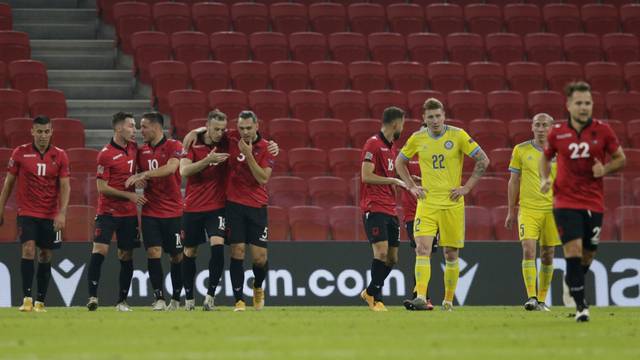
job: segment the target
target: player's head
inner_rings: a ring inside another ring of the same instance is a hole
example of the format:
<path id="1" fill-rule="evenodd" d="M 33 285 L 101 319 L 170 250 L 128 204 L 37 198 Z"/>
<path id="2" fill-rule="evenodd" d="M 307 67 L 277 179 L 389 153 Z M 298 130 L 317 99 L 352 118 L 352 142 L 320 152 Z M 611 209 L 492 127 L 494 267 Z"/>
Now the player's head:
<path id="1" fill-rule="evenodd" d="M 163 129 L 164 121 L 163 117 L 159 112 L 154 112 L 144 113 L 141 119 L 140 127 L 144 142 L 152 142 L 157 141 L 162 138 L 163 134 Z"/>
<path id="2" fill-rule="evenodd" d="M 382 118 L 383 127 L 393 130 L 393 136 L 395 140 L 399 139 L 401 135 L 403 128 L 405 112 L 401 109 L 392 105 L 391 107 L 388 107 L 383 111 Z"/>
<path id="3" fill-rule="evenodd" d="M 547 134 L 551 127 L 554 121 L 553 117 L 548 114 L 544 113 L 538 113 L 533 117 L 532 124 L 532 131 L 536 139 L 542 142 L 544 142 L 546 138 Z"/>
<path id="4" fill-rule="evenodd" d="M 227 124 L 227 117 L 224 113 L 217 109 L 213 109 L 208 115 L 207 125 L 206 126 L 208 135 L 212 141 L 216 142 L 220 141 L 226 130 Z"/>
<path id="5" fill-rule="evenodd" d="M 112 126 L 114 130 L 115 135 L 119 137 L 125 141 L 135 141 L 135 120 L 132 113 L 127 113 L 123 112 L 119 112 L 114 114 L 112 118 Z"/>
<path id="6" fill-rule="evenodd" d="M 257 135 L 258 127 L 258 121 L 257 117 L 254 112 L 250 111 L 241 111 L 238 117 L 237 127 L 241 137 L 245 142 L 250 143 L 254 141 Z"/>
<path id="7" fill-rule="evenodd" d="M 429 98 L 424 102 L 423 107 L 423 121 L 430 131 L 435 134 L 439 134 L 443 131 L 445 118 L 444 105 L 438 99 L 434 98 Z"/>
<path id="8" fill-rule="evenodd" d="M 567 109 L 572 119 L 580 123 L 585 124 L 592 116 L 593 104 L 590 85 L 588 83 L 581 81 L 576 82 L 572 82 L 566 85 L 565 90 L 565 94 L 567 98 Z"/>
<path id="9" fill-rule="evenodd" d="M 38 147 L 45 148 L 49 145 L 51 137 L 53 132 L 51 122 L 49 118 L 45 116 L 38 116 L 33 119 L 31 133 L 34 139 L 34 142 Z"/>

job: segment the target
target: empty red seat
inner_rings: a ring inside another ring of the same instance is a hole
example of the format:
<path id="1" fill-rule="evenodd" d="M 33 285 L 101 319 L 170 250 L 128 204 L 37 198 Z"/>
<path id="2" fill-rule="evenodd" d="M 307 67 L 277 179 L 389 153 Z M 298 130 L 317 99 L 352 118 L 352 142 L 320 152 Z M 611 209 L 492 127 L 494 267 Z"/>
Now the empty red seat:
<path id="1" fill-rule="evenodd" d="M 6 144 L 6 138 L 4 137 L 3 124 L 8 118 L 20 117 L 24 116 L 27 112 L 25 96 L 22 92 L 12 89 L 0 89 L 0 143 Z"/>
<path id="2" fill-rule="evenodd" d="M 624 32 L 631 33 L 640 36 L 640 4 L 628 4 L 620 7 L 620 16 Z"/>
<path id="3" fill-rule="evenodd" d="M 351 143 L 353 147 L 362 148 L 366 141 L 368 139 L 376 134 L 380 131 L 381 125 L 381 121 L 378 119 L 355 119 L 348 123 L 349 134 L 351 139 Z"/>
<path id="4" fill-rule="evenodd" d="M 96 214 L 96 209 L 94 206 L 78 205 L 69 205 L 67 213 L 65 230 L 63 233 L 63 240 L 71 242 L 84 242 L 91 241 L 94 231 L 95 225 L 94 225 Z"/>
<path id="5" fill-rule="evenodd" d="M 504 224 L 508 213 L 508 206 L 498 206 L 491 209 L 491 214 L 493 222 L 493 225 L 496 237 L 496 240 L 512 241 L 516 241 L 519 239 L 517 226 L 513 226 L 510 230 L 505 228 Z"/>
<path id="6" fill-rule="evenodd" d="M 629 142 L 630 146 L 634 148 L 640 148 L 640 119 L 635 119 L 637 120 L 632 120 L 627 123 L 628 134 Z"/>
<path id="7" fill-rule="evenodd" d="M 298 241 L 323 241 L 327 240 L 329 232 L 326 210 L 320 207 L 314 206 L 295 206 L 289 209 L 289 220 L 291 232 L 291 240 Z"/>
<path id="8" fill-rule="evenodd" d="M 346 124 L 343 120 L 324 118 L 322 119 L 316 119 L 312 120 L 308 123 L 309 135 L 313 147 L 328 151 L 334 148 L 339 148 L 346 147 L 349 141 Z"/>
<path id="9" fill-rule="evenodd" d="M 193 89 L 201 91 L 206 94 L 213 90 L 227 88 L 229 84 L 229 79 L 228 68 L 225 62 L 218 61 L 206 60 L 204 61 L 196 61 L 191 63 L 190 68 L 191 82 Z"/>
<path id="10" fill-rule="evenodd" d="M 518 119 L 526 118 L 526 105 L 524 97 L 520 92 L 514 91 L 494 91 L 487 94 L 487 105 L 492 118 L 507 121 Z"/>
<path id="11" fill-rule="evenodd" d="M 507 33 L 494 33 L 486 36 L 485 41 L 487 56 L 489 61 L 497 62 L 503 65 L 513 62 L 522 61 L 524 53 L 524 50 L 522 40 L 519 35 Z"/>
<path id="12" fill-rule="evenodd" d="M 509 164 L 511 159 L 512 152 L 512 148 L 496 148 L 494 149 L 490 150 L 488 155 L 491 163 L 491 172 L 492 172 L 497 174 L 493 176 L 498 176 L 503 173 L 508 173 Z"/>
<path id="13" fill-rule="evenodd" d="M 191 28 L 191 15 L 189 6 L 186 4 L 175 2 L 161 2 L 159 3 L 155 3 L 152 8 L 152 13 L 154 21 L 154 29 L 158 31 L 164 32 L 170 35 L 176 32 L 183 31 L 189 31 Z"/>
<path id="14" fill-rule="evenodd" d="M 557 120 L 565 118 L 566 110 L 566 102 L 564 97 L 560 92 L 552 91 L 533 91 L 528 94 L 527 103 L 528 103 L 529 113 L 533 116 L 539 113 L 547 113 Z"/>
<path id="15" fill-rule="evenodd" d="M 428 64 L 428 71 L 427 71 L 432 89 L 443 93 L 447 93 L 454 90 L 461 90 L 465 88 L 465 70 L 463 64 L 452 62 L 436 62 Z"/>
<path id="16" fill-rule="evenodd" d="M 465 206 L 465 239 L 472 241 L 476 240 L 483 241 L 494 240 L 493 229 L 493 225 L 490 210 L 481 206 Z"/>
<path id="17" fill-rule="evenodd" d="M 346 31 L 347 27 L 346 9 L 343 4 L 323 2 L 312 4 L 308 7 L 309 13 L 309 17 L 313 30 L 328 35 L 333 33 Z"/>
<path id="18" fill-rule="evenodd" d="M 17 222 L 17 212 L 13 208 L 7 207 L 4 212 L 4 220 L 0 228 L 0 243 L 17 242 L 18 237 Z"/>
<path id="19" fill-rule="evenodd" d="M 562 43 L 562 39 L 558 34 L 544 33 L 534 33 L 532 34 L 527 34 L 524 38 L 524 43 L 528 61 L 544 64 L 556 61 L 563 61 L 564 57 Z"/>
<path id="20" fill-rule="evenodd" d="M 368 93 L 368 100 L 370 112 L 373 118 L 382 119 L 382 115 L 384 110 L 389 107 L 392 106 L 398 107 L 402 109 L 406 109 L 407 107 L 406 97 L 404 93 L 396 90 L 376 90 Z"/>
<path id="21" fill-rule="evenodd" d="M 427 80 L 425 69 L 422 63 L 416 62 L 410 62 L 400 61 L 388 64 L 387 69 L 388 76 L 390 80 L 391 87 L 396 90 L 407 93 L 414 90 L 421 90 L 426 88 Z"/>
<path id="22" fill-rule="evenodd" d="M 443 36 L 446 36 L 452 33 L 460 32 L 464 32 L 464 20 L 462 7 L 454 4 L 449 4 L 440 3 L 436 4 L 431 4 L 425 7 L 425 11 L 428 27 L 430 32 L 437 33 Z"/>
<path id="23" fill-rule="evenodd" d="M 9 161 L 13 152 L 13 149 L 4 147 L 0 147 L 0 169 L 7 169 Z M 5 171 L 1 172 L 4 173 L 4 172 Z"/>
<path id="24" fill-rule="evenodd" d="M 623 92 L 612 92 L 607 94 L 606 99 L 607 108 L 610 118 L 627 121 L 635 119 L 640 119 L 640 109 L 637 104 L 640 104 L 640 92 L 631 92 L 627 93 Z"/>
<path id="25" fill-rule="evenodd" d="M 269 195 L 271 204 L 287 208 L 294 206 L 307 204 L 308 193 L 307 182 L 303 179 L 299 177 L 289 176 L 275 176 L 270 179 L 268 186 Z"/>
<path id="26" fill-rule="evenodd" d="M 602 58 L 602 53 L 599 36 L 593 34 L 579 33 L 569 34 L 564 36 L 563 40 L 563 44 L 565 55 L 567 61 L 572 61 L 584 64 L 591 62 L 600 61 Z"/>
<path id="27" fill-rule="evenodd" d="M 486 176 L 479 179 L 479 180 L 474 187 L 471 192 L 475 204 L 480 204 L 489 207 L 495 207 L 505 205 L 507 205 L 508 182 L 504 178 L 494 177 L 488 177 Z"/>
<path id="28" fill-rule="evenodd" d="M 548 4 L 543 7 L 543 16 L 547 32 L 563 35 L 571 33 L 576 33 L 582 31 L 580 16 L 578 7 L 571 4 Z"/>
<path id="29" fill-rule="evenodd" d="M 70 192 L 69 205 L 87 205 L 87 177 L 81 177 L 79 178 L 75 177 L 69 177 L 70 184 L 70 188 L 74 190 Z"/>
<path id="30" fill-rule="evenodd" d="M 264 62 L 256 61 L 237 61 L 230 64 L 229 67 L 230 76 L 232 80 L 234 88 L 246 92 L 254 90 L 267 88 L 269 81 L 268 67 Z"/>
<path id="31" fill-rule="evenodd" d="M 306 6 L 301 4 L 295 3 L 278 2 L 270 5 L 270 14 L 273 30 L 277 32 L 283 33 L 288 35 L 297 32 L 302 32 L 307 31 L 309 25 L 308 22 L 308 15 Z"/>
<path id="32" fill-rule="evenodd" d="M 581 17 L 585 32 L 601 35 L 618 32 L 620 24 L 620 20 L 618 17 L 618 10 L 614 5 L 606 4 L 587 4 L 581 7 Z"/>
<path id="33" fill-rule="evenodd" d="M 169 112 L 168 93 L 174 90 L 185 89 L 188 87 L 189 81 L 188 68 L 183 62 L 173 61 L 166 60 L 168 61 L 156 61 L 150 64 L 149 70 L 152 81 L 153 102 L 161 112 Z"/>
<path id="34" fill-rule="evenodd" d="M 4 62 L 8 65 L 11 61 L 30 59 L 31 55 L 31 51 L 29 37 L 27 33 L 18 31 L 0 30 L 0 61 Z"/>
<path id="35" fill-rule="evenodd" d="M 61 117 L 67 117 L 67 110 L 66 99 L 64 95 L 61 91 L 50 89 L 35 89 L 27 93 L 27 103 L 30 113 L 34 117 L 40 115 L 44 115 L 50 118 Z"/>
<path id="36" fill-rule="evenodd" d="M 592 62 L 585 65 L 584 69 L 587 82 L 591 85 L 592 90 L 604 93 L 612 91 L 624 90 L 624 79 L 622 69 L 618 64 L 610 62 Z"/>
<path id="37" fill-rule="evenodd" d="M 307 121 L 318 118 L 323 118 L 327 116 L 327 101 L 326 96 L 323 92 L 316 90 L 294 90 L 289 93 L 289 102 L 291 113 L 293 117 Z"/>
<path id="38" fill-rule="evenodd" d="M 71 148 L 66 150 L 69 160 L 70 171 L 72 175 L 77 177 L 79 173 L 80 174 L 86 174 L 90 173 L 95 174 L 96 168 L 96 161 L 99 151 L 95 149 L 87 148 Z"/>
<path id="39" fill-rule="evenodd" d="M 308 142 L 308 132 L 306 123 L 302 120 L 290 118 L 281 118 L 275 119 L 269 122 L 269 130 L 271 138 L 278 143 L 280 147 L 287 150 L 295 148 L 302 148 L 307 146 Z"/>
<path id="40" fill-rule="evenodd" d="M 206 93 L 196 90 L 183 89 L 181 90 L 175 90 L 168 93 L 168 101 L 171 111 L 171 123 L 177 134 L 181 137 L 185 135 L 189 129 L 189 122 L 193 119 L 202 118 L 206 118 L 209 107 Z"/>
<path id="41" fill-rule="evenodd" d="M 298 32 L 289 35 L 289 44 L 292 56 L 293 59 L 307 64 L 316 61 L 322 61 L 327 58 L 328 50 L 327 40 L 324 34 L 313 32 Z"/>
<path id="42" fill-rule="evenodd" d="M 467 81 L 471 90 L 479 91 L 485 94 L 492 91 L 503 90 L 506 84 L 503 67 L 499 63 L 489 62 L 474 62 L 468 64 L 466 67 Z"/>
<path id="43" fill-rule="evenodd" d="M 623 176 L 628 180 L 633 178 L 640 177 L 640 149 L 625 149 L 625 153 L 626 161 L 625 167 L 623 170 Z"/>
<path id="44" fill-rule="evenodd" d="M 329 46 L 333 60 L 342 62 L 345 64 L 349 64 L 356 61 L 367 61 L 369 57 L 368 49 L 365 36 L 357 33 L 343 32 L 338 33 L 331 33 L 328 37 Z"/>
<path id="45" fill-rule="evenodd" d="M 268 9 L 266 5 L 258 3 L 241 2 L 231 4 L 230 11 L 234 30 L 240 32 L 247 34 L 247 35 L 256 32 L 263 32 L 269 30 L 269 26 Z"/>
<path id="46" fill-rule="evenodd" d="M 514 62 L 506 65 L 505 68 L 505 76 L 511 90 L 518 91 L 525 95 L 530 91 L 543 90 L 546 84 L 544 74 L 544 70 L 541 64 L 532 62 Z"/>
<path id="47" fill-rule="evenodd" d="M 404 36 L 398 33 L 377 32 L 379 33 L 375 33 L 369 34 L 368 39 L 369 50 L 370 50 L 372 60 L 380 62 L 384 64 L 388 64 L 392 62 L 405 60 L 406 56 L 406 46 Z"/>
<path id="48" fill-rule="evenodd" d="M 365 96 L 361 91 L 351 90 L 336 90 L 329 93 L 328 96 L 329 106 L 334 118 L 340 119 L 346 121 L 359 118 L 365 118 L 369 116 L 369 112 L 367 100 Z"/>
<path id="49" fill-rule="evenodd" d="M 11 87 L 24 93 L 28 93 L 32 89 L 48 88 L 48 81 L 46 65 L 40 61 L 30 60 L 17 60 L 8 64 L 9 82 L 10 80 Z"/>
<path id="50" fill-rule="evenodd" d="M 332 240 L 344 241 L 365 240 L 367 239 L 362 222 L 362 212 L 358 206 L 337 206 L 330 209 L 329 214 L 329 222 L 331 229 Z"/>
<path id="51" fill-rule="evenodd" d="M 361 168 L 361 150 L 353 148 L 336 148 L 328 151 L 329 164 L 332 175 L 337 176 L 349 181 L 360 174 Z"/>
<path id="52" fill-rule="evenodd" d="M 450 114 L 453 118 L 462 120 L 466 122 L 474 119 L 483 118 L 486 116 L 486 102 L 485 97 L 481 92 L 466 90 L 457 90 L 448 93 L 448 107 L 450 111 Z"/>
<path id="53" fill-rule="evenodd" d="M 119 2 L 113 6 L 113 11 L 115 22 L 115 26 L 117 38 L 117 43 L 123 52 L 130 54 L 134 51 L 131 42 L 131 38 L 132 34 L 142 31 L 149 31 L 152 27 L 151 7 L 147 4 L 140 2 Z"/>
<path id="54" fill-rule="evenodd" d="M 53 132 L 52 142 L 54 145 L 64 149 L 80 147 L 85 147 L 85 135 L 84 131 L 85 129 L 83 124 L 79 119 L 63 118 L 55 118 L 51 120 Z"/>
<path id="55" fill-rule="evenodd" d="M 602 120 L 606 123 L 611 127 L 619 141 L 620 146 L 624 147 L 628 147 L 627 134 L 627 128 L 626 123 L 620 120 L 610 119 Z M 594 114 L 594 118 L 597 118 Z M 595 108 L 595 103 L 594 106 Z"/>
<path id="56" fill-rule="evenodd" d="M 511 121 L 507 123 L 508 127 L 509 137 L 511 142 L 514 146 L 521 143 L 525 141 L 531 140 L 533 138 L 532 127 L 532 121 L 529 119 L 517 119 Z"/>
<path id="57" fill-rule="evenodd" d="M 640 58 L 639 42 L 637 36 L 631 34 L 613 33 L 603 35 L 601 39 L 602 41 L 602 47 L 606 57 L 607 61 L 623 64 L 630 62 L 638 61 Z"/>
<path id="58" fill-rule="evenodd" d="M 482 37 L 480 35 L 471 33 L 456 33 L 446 36 L 446 42 L 447 49 L 449 56 L 449 60 L 455 62 L 466 64 L 472 62 L 483 61 L 485 57 L 484 46 Z"/>
<path id="59" fill-rule="evenodd" d="M 275 32 L 254 32 L 249 37 L 249 42 L 253 55 L 253 60 L 269 63 L 275 61 L 288 60 L 289 56 L 287 39 L 284 34 Z"/>
<path id="60" fill-rule="evenodd" d="M 213 109 L 218 109 L 226 114 L 229 119 L 236 118 L 240 112 L 248 108 L 248 100 L 246 95 L 244 92 L 237 90 L 223 89 L 225 90 L 217 90 L 211 91 L 208 95 L 209 107 Z"/>
<path id="61" fill-rule="evenodd" d="M 444 104 L 446 104 L 446 95 L 440 92 L 431 90 L 415 90 L 417 91 L 412 91 L 407 95 L 408 101 L 408 107 L 411 113 L 411 116 L 415 118 L 422 119 L 424 102 L 429 98 L 435 98 L 439 100 Z"/>
<path id="62" fill-rule="evenodd" d="M 289 111 L 287 96 L 283 91 L 267 89 L 263 89 L 259 90 L 255 90 L 250 92 L 248 97 L 250 106 L 259 118 L 269 123 L 271 119 L 288 117 Z"/>
<path id="63" fill-rule="evenodd" d="M 281 207 L 277 206 L 268 206 L 268 215 L 269 237 L 269 241 L 274 241 L 289 240 L 289 223 L 287 210 Z M 270 182 L 274 179 L 272 178 Z"/>
<path id="64" fill-rule="evenodd" d="M 328 169 L 327 159 L 327 155 L 325 151 L 321 149 L 311 148 L 295 148 L 288 151 L 290 170 L 291 168 L 292 175 L 308 179 L 315 176 L 321 176 L 325 175 Z"/>
<path id="65" fill-rule="evenodd" d="M 0 31 L 5 30 L 11 30 L 12 28 L 12 14 L 11 7 L 9 4 L 5 3 L 0 3 Z"/>
<path id="66" fill-rule="evenodd" d="M 471 137 L 482 147 L 485 152 L 488 152 L 494 149 L 509 147 L 510 143 L 508 134 L 508 130 L 505 121 L 494 119 L 476 119 L 469 122 L 467 128 Z M 484 203 L 476 202 L 476 203 L 484 205 Z"/>
<path id="67" fill-rule="evenodd" d="M 555 62 L 547 63 L 545 67 L 545 74 L 549 89 L 558 92 L 564 92 L 564 89 L 567 84 L 574 81 L 578 81 L 584 79 L 583 69 L 581 65 L 575 62 L 568 62 L 561 61 Z"/>
<path id="68" fill-rule="evenodd" d="M 628 193 L 631 188 L 630 186 L 624 186 L 624 179 L 620 177 L 607 176 L 603 178 L 604 199 L 605 203 L 605 207 L 609 209 L 614 209 L 625 204 L 624 199 Z"/>
<path id="69" fill-rule="evenodd" d="M 424 11 L 419 5 L 415 4 L 396 3 L 388 6 L 386 9 L 389 26 L 390 30 L 407 36 L 413 33 L 420 33 L 424 31 L 425 26 Z"/>
<path id="70" fill-rule="evenodd" d="M 508 32 L 515 33 L 523 36 L 529 33 L 536 33 L 541 31 L 542 23 L 541 15 L 539 7 L 533 4 L 511 3 L 503 7 L 506 28 Z"/>
<path id="71" fill-rule="evenodd" d="M 445 58 L 444 41 L 441 35 L 433 33 L 413 33 L 406 37 L 409 56 L 411 60 L 425 64 L 438 61 L 443 61 Z"/>
<path id="72" fill-rule="evenodd" d="M 309 193 L 312 205 L 323 207 L 328 210 L 335 206 L 350 205 L 351 201 L 347 184 L 345 180 L 339 177 L 327 176 L 312 177 L 308 181 Z"/>
<path id="73" fill-rule="evenodd" d="M 7 66 L 4 62 L 0 61 L 0 88 L 4 88 L 5 87 L 5 83 L 8 77 L 8 71 Z"/>
<path id="74" fill-rule="evenodd" d="M 201 32 L 187 31 L 183 31 L 181 32 L 176 32 L 171 35 L 171 45 L 173 53 L 173 57 L 176 61 L 180 61 L 189 65 L 193 62 L 198 61 L 208 60 L 210 55 L 209 38 L 207 35 Z"/>
<path id="75" fill-rule="evenodd" d="M 410 136 L 415 132 L 421 129 L 423 125 L 423 121 L 415 119 L 407 119 L 406 117 L 403 126 L 403 130 L 401 134 L 400 138 L 394 141 L 394 145 L 399 149 L 403 147 Z"/>
<path id="76" fill-rule="evenodd" d="M 640 62 L 633 62 L 625 64 L 624 69 L 625 80 L 627 84 L 630 91 L 640 91 Z"/>
<path id="77" fill-rule="evenodd" d="M 12 118 L 5 121 L 3 125 L 4 130 L 4 134 L 7 140 L 7 145 L 11 148 L 19 146 L 23 144 L 33 142 L 33 137 L 30 132 L 32 127 L 32 119 L 28 118 Z"/>
<path id="78" fill-rule="evenodd" d="M 210 35 L 210 43 L 213 59 L 229 63 L 236 61 L 245 60 L 249 60 L 249 50 L 248 39 L 245 34 L 238 32 L 217 32 Z"/>
<path id="79" fill-rule="evenodd" d="M 501 32 L 503 25 L 502 15 L 500 9 L 497 5 L 491 4 L 472 4 L 465 6 L 464 11 L 465 18 L 467 25 L 469 31 L 484 36 L 493 33 Z"/>
<path id="80" fill-rule="evenodd" d="M 637 220 L 640 216 L 640 206 L 621 206 L 616 209 L 616 214 L 615 218 L 616 224 L 619 230 L 619 239 L 624 242 L 632 241 L 636 242 L 640 240 L 640 222 Z"/>
<path id="81" fill-rule="evenodd" d="M 349 64 L 349 72 L 353 91 L 354 90 L 359 90 L 365 93 L 375 90 L 386 88 L 387 83 L 387 79 L 385 67 L 382 63 L 378 62 L 364 61 L 357 61 Z"/>
<path id="82" fill-rule="evenodd" d="M 191 9 L 192 21 L 195 29 L 208 35 L 218 32 L 225 31 L 230 31 L 231 24 L 228 5 L 220 2 L 197 2 L 192 5 Z"/>
<path id="83" fill-rule="evenodd" d="M 149 84 L 151 81 L 149 70 L 150 64 L 156 61 L 169 60 L 171 56 L 171 49 L 169 37 L 164 32 L 146 31 L 141 31 L 131 35 L 131 42 L 134 55 L 134 64 L 133 68 L 134 72 L 142 82 Z"/>
<path id="84" fill-rule="evenodd" d="M 378 32 L 384 32 L 386 29 L 386 16 L 384 7 L 378 4 L 364 3 L 356 3 L 348 6 L 347 10 L 351 31 L 367 35 Z"/>
<path id="85" fill-rule="evenodd" d="M 327 93 L 336 90 L 348 88 L 349 80 L 347 68 L 343 63 L 334 61 L 317 61 L 311 63 L 309 66 L 309 74 L 312 86 L 315 90 L 319 90 Z"/>
<path id="86" fill-rule="evenodd" d="M 289 92 L 293 90 L 302 89 L 306 89 L 308 85 L 308 72 L 307 67 L 304 63 L 297 61 L 278 61 L 270 64 L 270 76 L 273 89 Z"/>

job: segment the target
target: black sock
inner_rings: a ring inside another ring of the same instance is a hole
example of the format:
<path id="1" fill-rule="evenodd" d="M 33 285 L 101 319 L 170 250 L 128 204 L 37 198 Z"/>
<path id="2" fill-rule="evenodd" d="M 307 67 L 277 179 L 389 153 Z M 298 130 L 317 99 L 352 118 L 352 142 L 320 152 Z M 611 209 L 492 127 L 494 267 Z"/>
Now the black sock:
<path id="1" fill-rule="evenodd" d="M 581 258 L 577 257 L 571 258 L 566 258 L 566 281 L 570 291 L 570 293 L 574 300 L 576 304 L 577 310 L 580 311 L 585 307 L 584 298 L 584 274 L 581 263 Z"/>
<path id="2" fill-rule="evenodd" d="M 151 284 L 154 292 L 154 298 L 157 300 L 164 299 L 163 288 L 162 284 L 163 276 L 163 272 L 162 268 L 161 259 L 157 258 L 154 259 L 149 257 L 148 262 L 148 268 L 150 279 Z"/>
<path id="3" fill-rule="evenodd" d="M 193 289 L 194 285 L 194 281 L 196 269 L 195 258 L 184 256 L 183 261 L 183 284 L 185 291 L 187 300 L 193 300 L 194 298 Z"/>
<path id="4" fill-rule="evenodd" d="M 384 280 L 383 278 L 382 285 L 384 285 L 384 282 L 390 273 L 392 269 L 392 267 L 388 266 L 385 262 Z M 382 291 L 380 290 L 374 297 L 376 301 L 382 301 Z"/>
<path id="5" fill-rule="evenodd" d="M 104 255 L 97 253 L 92 253 L 91 255 L 88 272 L 88 291 L 90 297 L 97 297 L 97 293 L 101 272 L 101 267 L 104 260 Z"/>
<path id="6" fill-rule="evenodd" d="M 233 290 L 235 301 L 243 300 L 244 273 L 243 260 L 231 258 L 230 263 L 230 274 Z"/>
<path id="7" fill-rule="evenodd" d="M 37 297 L 35 301 L 44 302 L 49 284 L 49 282 L 51 275 L 51 264 L 47 262 L 48 263 L 39 263 L 37 271 Z"/>
<path id="8" fill-rule="evenodd" d="M 266 263 L 262 266 L 259 266 L 255 264 L 253 265 L 254 281 L 253 287 L 256 288 L 262 288 L 263 283 L 266 277 L 268 268 L 268 262 L 264 262 Z"/>
<path id="9" fill-rule="evenodd" d="M 32 297 L 32 287 L 34 272 L 34 259 L 27 259 L 21 258 L 21 263 L 22 287 L 24 297 Z"/>
<path id="10" fill-rule="evenodd" d="M 182 262 L 175 263 L 171 262 L 171 271 L 172 289 L 173 291 L 172 295 L 172 299 L 179 301 L 181 296 L 181 292 L 183 287 L 182 264 Z"/>
<path id="11" fill-rule="evenodd" d="M 118 303 L 126 301 L 131 283 L 132 279 L 133 271 L 133 261 L 131 260 L 126 261 L 120 260 L 120 265 L 121 265 L 120 269 L 119 282 L 119 294 Z"/>
<path id="12" fill-rule="evenodd" d="M 210 247 L 209 272 L 209 280 L 208 295 L 215 296 L 215 292 L 220 280 L 224 267 L 224 245 L 214 245 Z"/>
<path id="13" fill-rule="evenodd" d="M 377 259 L 373 259 L 371 266 L 371 281 L 369 285 L 366 290 L 368 294 L 375 297 L 379 294 L 384 283 L 386 270 L 386 266 L 384 262 Z"/>
<path id="14" fill-rule="evenodd" d="M 585 275 L 585 277 L 588 272 L 590 268 L 590 264 L 586 265 L 583 264 L 582 266 L 582 270 Z"/>

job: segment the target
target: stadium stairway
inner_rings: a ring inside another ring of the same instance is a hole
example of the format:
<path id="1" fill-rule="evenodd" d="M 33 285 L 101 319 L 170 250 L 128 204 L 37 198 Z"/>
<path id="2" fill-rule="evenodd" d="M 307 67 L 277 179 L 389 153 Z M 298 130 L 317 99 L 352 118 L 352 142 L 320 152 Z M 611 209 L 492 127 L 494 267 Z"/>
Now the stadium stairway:
<path id="1" fill-rule="evenodd" d="M 49 88 L 63 91 L 67 100 L 68 117 L 81 120 L 85 126 L 86 147 L 101 148 L 111 136 L 111 115 L 118 111 L 128 111 L 138 115 L 150 109 L 150 88 L 145 85 L 137 85 L 131 74 L 132 57 L 121 54 L 114 46 L 114 29 L 101 23 L 96 15 L 96 0 L 9 0 L 13 10 L 14 30 L 27 32 L 31 40 L 32 59 L 44 62 L 48 70 Z"/>

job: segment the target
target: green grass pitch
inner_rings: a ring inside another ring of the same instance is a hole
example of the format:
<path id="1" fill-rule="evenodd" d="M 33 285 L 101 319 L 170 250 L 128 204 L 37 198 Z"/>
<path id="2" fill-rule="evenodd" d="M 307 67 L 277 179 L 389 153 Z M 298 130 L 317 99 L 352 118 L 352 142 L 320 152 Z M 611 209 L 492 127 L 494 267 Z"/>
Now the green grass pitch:
<path id="1" fill-rule="evenodd" d="M 233 313 L 228 306 L 213 312 L 172 312 L 154 313 L 149 308 L 137 307 L 130 313 L 118 313 L 110 305 L 90 314 L 85 308 L 49 308 L 47 313 L 19 313 L 16 308 L 0 309 L 0 359 L 7 359 L 214 359 L 437 359 L 539 359 L 640 359 L 640 308 L 592 307 L 592 322 L 578 324 L 567 316 L 572 310 L 556 306 L 551 313 L 526 312 L 520 307 L 457 307 L 451 314 L 437 310 L 430 312 L 409 312 L 399 307 L 391 307 L 388 313 L 374 313 L 364 307 L 267 307 L 259 313 L 249 307 L 245 313 Z"/>

